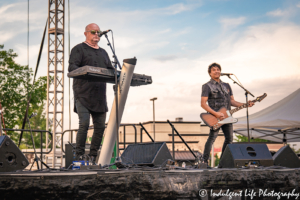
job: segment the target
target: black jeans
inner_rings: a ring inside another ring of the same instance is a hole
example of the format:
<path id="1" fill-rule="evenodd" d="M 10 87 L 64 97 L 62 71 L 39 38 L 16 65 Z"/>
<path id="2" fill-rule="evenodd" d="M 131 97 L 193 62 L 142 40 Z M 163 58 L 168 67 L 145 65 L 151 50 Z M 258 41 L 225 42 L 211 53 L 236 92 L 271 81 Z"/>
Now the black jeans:
<path id="1" fill-rule="evenodd" d="M 218 135 L 220 128 L 216 130 L 210 129 L 210 131 L 209 136 L 205 145 L 204 153 L 203 154 L 203 158 L 206 163 L 208 161 L 210 152 L 213 144 Z M 227 145 L 227 144 L 231 144 L 233 140 L 233 125 L 231 124 L 225 124 L 222 126 L 221 127 L 225 137 L 225 140 L 222 148 L 222 152 L 221 157 L 222 157 L 224 151 Z"/>
<path id="2" fill-rule="evenodd" d="M 90 111 L 81 104 L 79 100 L 75 100 L 77 112 L 79 119 L 79 128 L 76 139 L 76 155 L 81 155 L 85 154 L 85 146 L 90 119 L 90 115 L 92 115 L 92 118 L 94 126 L 94 132 L 92 138 L 90 150 L 90 155 L 93 156 L 97 156 L 97 152 L 99 149 L 102 139 L 105 128 L 106 112 L 96 113 L 97 112 L 92 112 Z"/>

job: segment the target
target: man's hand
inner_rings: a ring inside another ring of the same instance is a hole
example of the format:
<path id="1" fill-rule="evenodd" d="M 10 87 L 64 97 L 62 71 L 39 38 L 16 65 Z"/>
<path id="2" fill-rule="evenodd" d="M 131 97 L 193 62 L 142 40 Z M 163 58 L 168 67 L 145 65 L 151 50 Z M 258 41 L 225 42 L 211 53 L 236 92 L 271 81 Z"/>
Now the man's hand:
<path id="1" fill-rule="evenodd" d="M 223 120 L 225 118 L 223 113 L 219 112 L 217 112 L 213 115 L 215 115 L 215 117 L 221 120 Z"/>
<path id="2" fill-rule="evenodd" d="M 254 104 L 252 101 L 248 101 L 248 107 L 252 107 Z"/>

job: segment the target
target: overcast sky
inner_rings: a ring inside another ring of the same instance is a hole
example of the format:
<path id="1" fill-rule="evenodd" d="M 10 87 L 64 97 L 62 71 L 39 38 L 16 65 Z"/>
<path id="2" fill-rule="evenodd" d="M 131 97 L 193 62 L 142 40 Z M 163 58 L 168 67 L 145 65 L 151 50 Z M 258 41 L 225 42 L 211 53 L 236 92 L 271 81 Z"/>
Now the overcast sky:
<path id="1" fill-rule="evenodd" d="M 210 78 L 207 72 L 208 65 L 214 62 L 221 64 L 223 73 L 234 73 L 246 88 L 256 96 L 267 93 L 269 97 L 249 110 L 251 114 L 269 106 L 285 97 L 300 87 L 300 1 L 292 0 L 283 1 L 275 0 L 253 0 L 249 1 L 233 0 L 188 0 L 184 1 L 166 0 L 139 1 L 135 0 L 92 0 L 88 1 L 70 0 L 70 20 L 71 48 L 85 40 L 83 32 L 86 25 L 93 22 L 98 24 L 102 30 L 112 29 L 114 33 L 116 52 L 120 61 L 136 56 L 138 61 L 134 72 L 152 76 L 153 84 L 145 86 L 130 88 L 122 123 L 138 123 L 152 120 L 152 103 L 149 99 L 155 97 L 159 99 L 155 101 L 156 113 L 156 120 L 162 121 L 173 120 L 177 117 L 183 117 L 184 121 L 200 121 L 199 114 L 204 111 L 200 106 L 201 88 Z M 6 49 L 13 49 L 19 56 L 15 61 L 23 65 L 27 65 L 27 0 L 12 0 L 8 1 L 0 0 L 0 44 L 4 44 Z M 48 0 L 30 0 L 30 67 L 35 70 L 36 61 L 48 12 Z M 241 102 L 245 101 L 244 92 L 227 77 L 222 77 L 223 81 L 231 84 L 235 99 Z M 68 1 L 66 1 L 65 24 L 65 65 L 67 70 L 68 62 L 68 20 L 67 16 L 68 8 Z M 46 41 L 38 75 L 47 76 L 47 39 Z M 65 129 L 68 129 L 68 106 L 69 99 L 68 90 L 68 78 L 65 77 Z M 108 106 L 110 110 L 113 100 L 112 85 L 108 83 Z M 99 43 L 111 57 L 112 53 L 106 44 L 104 36 Z M 78 128 L 77 114 L 72 114 L 72 128 Z M 245 109 L 235 114 L 236 117 L 245 115 Z"/>

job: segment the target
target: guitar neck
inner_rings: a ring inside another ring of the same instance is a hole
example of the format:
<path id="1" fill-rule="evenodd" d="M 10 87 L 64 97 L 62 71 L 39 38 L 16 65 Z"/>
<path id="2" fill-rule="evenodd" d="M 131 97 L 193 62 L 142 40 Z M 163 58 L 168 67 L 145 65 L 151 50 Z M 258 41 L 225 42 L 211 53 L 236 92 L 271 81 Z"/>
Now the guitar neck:
<path id="1" fill-rule="evenodd" d="M 230 113 L 231 115 L 236 112 L 242 109 L 247 107 L 247 104 L 246 103 L 242 105 L 238 107 L 237 107 L 234 109 L 230 110 Z M 251 101 L 254 103 L 257 101 L 255 100 Z"/>

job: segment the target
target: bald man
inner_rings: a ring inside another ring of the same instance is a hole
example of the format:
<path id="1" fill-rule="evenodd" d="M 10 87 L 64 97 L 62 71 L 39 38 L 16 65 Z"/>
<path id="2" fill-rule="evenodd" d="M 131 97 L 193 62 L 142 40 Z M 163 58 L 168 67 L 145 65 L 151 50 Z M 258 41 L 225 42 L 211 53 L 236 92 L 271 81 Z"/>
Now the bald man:
<path id="1" fill-rule="evenodd" d="M 74 107 L 74 112 L 78 113 L 79 121 L 79 128 L 76 139 L 76 159 L 79 160 L 84 159 L 86 138 L 90 120 L 90 116 L 92 116 L 94 127 L 94 132 L 92 138 L 89 156 L 95 161 L 102 139 L 105 127 L 106 113 L 108 110 L 106 96 L 106 83 L 102 82 L 91 82 L 88 80 L 74 79 L 73 83 L 74 99 L 75 100 Z M 86 65 L 103 68 L 109 68 L 113 69 L 110 59 L 106 51 L 98 46 L 100 39 L 98 36 L 100 29 L 98 25 L 93 23 L 86 26 L 84 34 L 87 39 L 73 48 L 70 55 L 69 64 L 69 72 L 70 72 Z"/>

